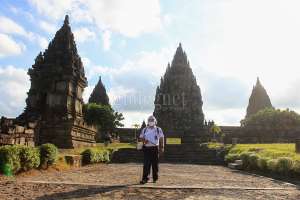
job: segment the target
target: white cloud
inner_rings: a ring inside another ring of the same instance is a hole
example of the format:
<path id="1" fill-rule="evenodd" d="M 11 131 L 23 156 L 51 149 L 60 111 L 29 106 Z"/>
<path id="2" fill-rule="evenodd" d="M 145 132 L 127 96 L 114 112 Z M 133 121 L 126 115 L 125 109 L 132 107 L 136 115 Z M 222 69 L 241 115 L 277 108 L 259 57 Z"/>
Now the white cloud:
<path id="1" fill-rule="evenodd" d="M 55 24 L 50 23 L 46 21 L 41 20 L 39 23 L 40 28 L 47 32 L 48 33 L 53 33 L 55 32 L 57 28 L 56 28 Z"/>
<path id="2" fill-rule="evenodd" d="M 8 34 L 15 34 L 24 36 L 28 36 L 28 34 L 24 29 L 24 28 L 12 20 L 4 16 L 0 16 L 0 32 Z"/>
<path id="3" fill-rule="evenodd" d="M 73 31 L 76 42 L 82 43 L 88 40 L 92 40 L 96 38 L 96 34 L 89 29 L 85 27 L 80 28 Z"/>
<path id="4" fill-rule="evenodd" d="M 36 35 L 36 39 L 39 45 L 42 49 L 46 49 L 48 45 L 48 43 L 49 43 L 47 39 L 39 35 Z"/>
<path id="5" fill-rule="evenodd" d="M 62 18 L 66 13 L 72 9 L 72 3 L 77 1 L 67 0 L 62 0 L 64 1 L 58 0 L 42 0 L 44 1 L 36 0 L 29 0 L 30 3 L 37 8 L 38 12 L 46 16 L 48 16 L 52 18 L 53 19 L 57 19 L 55 20 Z"/>
<path id="6" fill-rule="evenodd" d="M 103 36 L 102 34 L 103 48 L 106 52 L 107 51 L 110 49 L 111 45 L 111 32 L 109 31 L 104 31 Z"/>
<path id="7" fill-rule="evenodd" d="M 7 66 L 5 67 L 0 67 L 0 92 L 1 96 L 0 101 L 0 116 L 15 117 L 19 115 L 22 111 L 24 108 L 25 104 L 25 100 L 27 96 L 26 93 L 28 90 L 30 86 L 29 78 L 26 71 L 23 69 L 17 68 L 13 66 Z"/>
<path id="8" fill-rule="evenodd" d="M 30 0 L 32 5 L 37 8 L 38 12 L 54 20 L 61 19 L 66 13 L 70 13 L 71 17 L 80 22 L 86 22 L 95 24 L 101 30 L 107 30 L 119 33 L 128 37 L 135 37 L 143 33 L 152 32 L 160 30 L 162 26 L 162 18 L 159 0 L 130 0 L 126 1 L 120 0 L 101 1 L 97 0 L 68 0 L 64 1 L 58 0 L 46 0 L 42 1 L 36 0 Z"/>
<path id="9" fill-rule="evenodd" d="M 19 43 L 15 41 L 9 36 L 5 34 L 0 33 L 0 57 L 4 57 L 8 56 L 17 55 L 21 54 L 25 49 L 26 48 L 24 44 L 20 43 Z"/>

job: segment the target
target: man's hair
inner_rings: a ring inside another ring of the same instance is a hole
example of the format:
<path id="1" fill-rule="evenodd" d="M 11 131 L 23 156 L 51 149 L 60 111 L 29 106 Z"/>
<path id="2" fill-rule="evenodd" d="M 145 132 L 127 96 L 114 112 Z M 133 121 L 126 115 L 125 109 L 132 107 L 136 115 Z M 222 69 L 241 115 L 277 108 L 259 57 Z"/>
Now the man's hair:
<path id="1" fill-rule="evenodd" d="M 157 122 L 156 118 L 152 115 L 150 115 L 147 120 L 148 124 L 149 123 L 149 119 L 153 119 L 156 126 Z"/>

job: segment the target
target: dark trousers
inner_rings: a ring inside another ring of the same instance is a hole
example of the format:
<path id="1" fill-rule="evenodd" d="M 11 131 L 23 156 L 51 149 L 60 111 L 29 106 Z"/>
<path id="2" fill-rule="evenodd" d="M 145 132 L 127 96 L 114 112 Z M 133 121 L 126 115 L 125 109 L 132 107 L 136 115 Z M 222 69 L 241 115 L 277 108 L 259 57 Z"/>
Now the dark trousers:
<path id="1" fill-rule="evenodd" d="M 143 172 L 143 180 L 147 180 L 149 179 L 148 177 L 150 173 L 150 169 L 152 165 L 152 172 L 153 180 L 157 180 L 158 178 L 158 159 L 159 161 L 158 147 L 144 147 L 143 149 L 144 155 Z"/>

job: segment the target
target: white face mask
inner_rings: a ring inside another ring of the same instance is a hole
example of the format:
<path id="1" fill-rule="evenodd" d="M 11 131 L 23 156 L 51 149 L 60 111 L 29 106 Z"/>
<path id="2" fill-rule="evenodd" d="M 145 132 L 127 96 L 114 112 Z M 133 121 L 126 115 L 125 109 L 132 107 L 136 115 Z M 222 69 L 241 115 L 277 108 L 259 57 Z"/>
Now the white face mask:
<path id="1" fill-rule="evenodd" d="M 155 124 L 155 122 L 148 122 L 149 126 L 154 126 Z"/>

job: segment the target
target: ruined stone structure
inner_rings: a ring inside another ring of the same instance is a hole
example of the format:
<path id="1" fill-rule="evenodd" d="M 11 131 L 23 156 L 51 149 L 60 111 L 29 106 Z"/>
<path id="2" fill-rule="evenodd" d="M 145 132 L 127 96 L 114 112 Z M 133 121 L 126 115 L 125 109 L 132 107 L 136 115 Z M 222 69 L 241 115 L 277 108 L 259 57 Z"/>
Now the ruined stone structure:
<path id="1" fill-rule="evenodd" d="M 249 99 L 249 105 L 248 103 L 246 118 L 254 114 L 263 109 L 267 108 L 271 108 L 273 107 L 271 103 L 270 99 L 265 89 L 262 85 L 258 77 L 257 80 L 256 84 L 253 88 L 251 95 Z"/>
<path id="2" fill-rule="evenodd" d="M 35 130 L 37 124 L 35 123 L 30 122 L 26 124 L 23 126 L 18 125 L 15 123 L 15 119 L 11 119 L 3 117 L 0 120 L 0 145 L 8 145 L 19 144 L 29 146 L 34 146 L 34 128 Z"/>
<path id="3" fill-rule="evenodd" d="M 48 49 L 41 53 L 36 57 L 35 62 L 28 71 L 31 81 L 31 85 L 26 102 L 26 107 L 24 112 L 17 118 L 18 122 L 23 124 L 34 121 L 38 123 L 39 128 L 35 135 L 35 140 L 36 144 L 41 144 L 50 142 L 61 148 L 71 148 L 79 146 L 89 146 L 95 144 L 95 139 L 96 129 L 86 125 L 83 119 L 82 109 L 83 103 L 82 94 L 84 89 L 87 85 L 87 80 L 85 76 L 83 65 L 80 57 L 79 57 L 73 35 L 70 28 L 68 16 L 66 16 L 63 25 L 56 33 L 54 38 L 49 44 Z"/>
<path id="4" fill-rule="evenodd" d="M 101 80 L 101 77 L 99 77 L 99 80 L 92 92 L 90 96 L 88 101 L 89 103 L 93 103 L 105 105 L 110 105 L 109 102 L 109 98 L 106 92 L 105 86 L 103 84 Z"/>
<path id="5" fill-rule="evenodd" d="M 197 84 L 196 79 L 193 73 L 188 60 L 186 54 L 183 50 L 180 43 L 173 58 L 172 65 L 168 64 L 166 71 L 164 75 L 161 79 L 160 86 L 156 89 L 154 116 L 157 118 L 158 124 L 163 130 L 168 131 L 172 131 L 179 130 L 184 132 L 188 130 L 194 130 L 203 127 L 204 117 L 202 107 L 203 103 L 200 88 Z"/>

